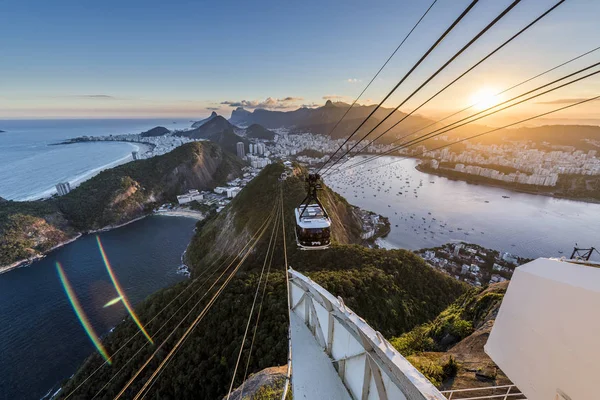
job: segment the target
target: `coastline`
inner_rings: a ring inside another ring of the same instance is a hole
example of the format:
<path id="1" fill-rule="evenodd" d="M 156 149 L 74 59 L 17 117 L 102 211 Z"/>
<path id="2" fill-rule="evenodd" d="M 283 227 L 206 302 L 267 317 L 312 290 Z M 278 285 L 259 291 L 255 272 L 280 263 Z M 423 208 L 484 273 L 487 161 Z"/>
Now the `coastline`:
<path id="1" fill-rule="evenodd" d="M 179 210 L 175 211 L 171 210 L 162 211 L 154 212 L 153 215 L 163 216 L 182 217 L 194 219 L 198 220 L 198 221 L 202 220 L 206 217 L 205 214 L 199 211 L 189 210 Z"/>
<path id="2" fill-rule="evenodd" d="M 137 217 L 129 221 L 116 225 L 109 225 L 99 229 L 87 231 L 85 234 L 92 234 L 101 232 L 105 232 L 125 226 L 137 221 L 141 220 L 152 214 L 146 214 L 139 217 Z"/>
<path id="3" fill-rule="evenodd" d="M 30 258 L 19 260 L 11 264 L 0 266 L 0 274 L 10 271 L 17 268 L 29 266 L 36 261 L 43 259 L 45 257 L 51 252 L 59 248 L 69 244 L 86 235 L 109 231 L 120 228 L 143 219 L 149 216 L 155 215 L 159 215 L 175 217 L 180 217 L 194 219 L 199 221 L 205 218 L 204 214 L 200 212 L 191 210 L 189 211 L 183 211 L 172 211 L 156 212 L 143 215 L 118 225 L 110 225 L 99 229 L 82 232 L 78 232 L 74 237 L 67 240 L 56 245 L 47 251 L 43 253 Z"/>
<path id="4" fill-rule="evenodd" d="M 101 172 L 107 169 L 113 168 L 131 161 L 131 153 L 101 166 L 91 169 L 79 175 L 73 177 L 68 180 L 73 188 L 92 178 Z M 16 201 L 32 201 L 41 200 L 49 198 L 57 192 L 53 187 L 42 192 L 19 199 L 13 199 Z M 130 142 L 123 141 L 122 143 L 127 143 L 131 145 L 135 151 L 140 151 L 140 146 L 148 146 L 149 149 L 152 148 L 150 144 L 146 143 Z M 76 144 L 80 142 L 72 142 Z M 49 144 L 52 145 L 59 145 L 57 144 Z"/>
<path id="5" fill-rule="evenodd" d="M 421 166 L 424 164 L 420 163 L 415 166 L 415 169 L 423 173 L 429 174 L 446 178 L 450 180 L 465 182 L 469 184 L 476 185 L 499 188 L 518 193 L 526 193 L 526 194 L 543 196 L 557 199 L 574 201 L 595 204 L 600 204 L 600 199 L 582 197 L 582 198 L 567 196 L 551 192 L 536 191 L 536 190 L 506 184 L 500 181 L 496 182 L 491 182 L 491 179 L 469 179 L 469 177 L 463 177 L 466 179 L 461 179 L 462 175 L 469 175 L 467 174 L 462 174 L 461 177 L 456 177 L 439 170 L 434 170 Z"/>
<path id="6" fill-rule="evenodd" d="M 93 137 L 88 139 L 84 139 L 81 137 L 76 138 L 68 139 L 61 142 L 48 144 L 51 146 L 56 146 L 74 144 L 78 143 L 97 142 L 118 142 L 142 145 L 148 145 L 152 151 L 157 146 L 150 142 L 139 141 L 119 140 L 107 140 Z"/>
<path id="7" fill-rule="evenodd" d="M 43 259 L 48 254 L 57 249 L 73 242 L 83 236 L 83 233 L 78 232 L 74 237 L 67 240 L 59 243 L 51 248 L 45 252 L 30 258 L 19 260 L 11 264 L 3 266 L 0 266 L 0 275 L 11 270 L 16 269 L 22 267 L 26 267 L 30 265 L 34 262 Z"/>

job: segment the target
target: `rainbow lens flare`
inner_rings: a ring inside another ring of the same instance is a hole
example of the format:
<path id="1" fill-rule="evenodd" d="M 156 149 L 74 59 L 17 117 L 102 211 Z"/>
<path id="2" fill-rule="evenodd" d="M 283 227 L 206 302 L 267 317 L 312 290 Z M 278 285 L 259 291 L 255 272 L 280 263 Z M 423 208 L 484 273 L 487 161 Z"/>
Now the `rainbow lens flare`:
<path id="1" fill-rule="evenodd" d="M 123 299 L 119 296 L 111 300 L 104 305 L 103 308 L 106 308 L 115 304 L 116 304 L 122 300 Z"/>
<path id="2" fill-rule="evenodd" d="M 62 266 L 59 262 L 56 262 L 56 267 L 62 284 L 66 294 L 73 308 L 73 309 L 86 333 L 95 346 L 98 351 L 110 366 L 112 363 L 111 359 L 83 310 L 74 292 L 70 283 L 67 278 Z"/>
<path id="3" fill-rule="evenodd" d="M 120 298 L 131 317 L 137 325 L 141 331 L 150 343 L 154 343 L 152 339 L 147 332 L 139 319 L 136 314 L 132 306 L 129 302 L 115 275 L 113 270 L 107 257 L 99 236 L 96 236 L 98 246 L 103 260 L 109 275 L 116 290 Z"/>

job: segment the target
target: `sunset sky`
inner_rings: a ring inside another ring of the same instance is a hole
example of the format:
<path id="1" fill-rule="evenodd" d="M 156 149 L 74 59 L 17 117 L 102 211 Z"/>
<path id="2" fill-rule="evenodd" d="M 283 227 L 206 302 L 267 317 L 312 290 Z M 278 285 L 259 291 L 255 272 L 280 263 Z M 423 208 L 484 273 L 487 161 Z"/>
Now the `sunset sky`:
<path id="1" fill-rule="evenodd" d="M 0 118 L 179 117 L 200 118 L 214 110 L 229 117 L 232 108 L 242 103 L 248 109 L 259 107 L 282 110 L 321 105 L 328 99 L 352 102 L 433 0 L 322 1 L 172 1 L 9 1 L 0 6 Z M 463 79 L 419 113 L 428 116 L 436 116 L 467 106 L 481 93 L 497 92 L 600 45 L 600 0 L 568 0 L 551 14 Z M 377 103 L 462 11 L 471 0 L 439 0 L 428 15 L 364 96 L 362 102 L 368 104 Z M 524 0 L 402 110 L 410 110 L 555 3 L 557 0 Z M 512 1 L 506 0 L 481 0 L 466 18 L 385 105 L 392 108 Z M 576 100 L 600 94 L 599 75 L 512 110 L 506 117 L 529 116 Z M 513 95 L 599 61 L 600 50 L 508 94 Z M 575 120 L 599 118 L 597 111 L 600 101 L 555 116 Z"/>

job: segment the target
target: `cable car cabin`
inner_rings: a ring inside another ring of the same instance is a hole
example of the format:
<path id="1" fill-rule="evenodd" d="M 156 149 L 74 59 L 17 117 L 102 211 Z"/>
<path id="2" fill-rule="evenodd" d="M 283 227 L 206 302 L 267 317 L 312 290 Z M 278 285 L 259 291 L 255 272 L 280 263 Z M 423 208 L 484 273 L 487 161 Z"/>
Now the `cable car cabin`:
<path id="1" fill-rule="evenodd" d="M 308 206 L 302 205 L 295 209 L 296 227 L 296 238 L 298 246 L 304 250 L 316 250 L 325 249 L 329 247 L 331 241 L 330 237 L 331 233 L 331 221 L 322 208 L 317 204 L 309 204 Z"/>

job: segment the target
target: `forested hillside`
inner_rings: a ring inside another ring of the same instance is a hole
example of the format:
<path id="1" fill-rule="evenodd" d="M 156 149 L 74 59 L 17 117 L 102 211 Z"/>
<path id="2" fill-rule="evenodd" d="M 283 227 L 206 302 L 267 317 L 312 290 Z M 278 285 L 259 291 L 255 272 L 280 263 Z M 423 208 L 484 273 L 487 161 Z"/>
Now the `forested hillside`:
<path id="1" fill-rule="evenodd" d="M 7 201 L 0 203 L 0 267 L 21 260 L 35 257 L 81 232 L 123 223 L 143 215 L 162 202 L 175 200 L 176 195 L 189 189 L 211 189 L 240 174 L 243 163 L 238 158 L 222 150 L 218 145 L 208 142 L 193 142 L 182 146 L 165 155 L 128 163 L 102 172 L 82 184 L 67 195 L 40 201 L 17 202 Z"/>
<path id="2" fill-rule="evenodd" d="M 243 164 L 240 160 L 221 149 L 218 145 L 208 142 L 192 142 L 179 147 L 165 155 L 129 163 L 102 172 L 92 179 L 85 182 L 68 194 L 57 199 L 60 209 L 76 228 L 84 230 L 100 228 L 107 225 L 120 223 L 140 215 L 166 200 L 174 201 L 176 195 L 192 188 L 200 190 L 210 189 L 239 175 Z"/>
<path id="3" fill-rule="evenodd" d="M 198 224 L 198 231 L 188 248 L 187 261 L 192 270 L 192 279 L 151 296 L 137 308 L 142 321 L 153 321 L 146 326 L 158 345 L 180 320 L 184 321 L 174 336 L 148 365 L 131 386 L 126 395 L 133 397 L 213 293 L 213 288 L 194 310 L 192 306 L 216 278 L 211 272 L 224 270 L 223 259 L 234 258 L 256 230 L 268 217 L 283 190 L 289 262 L 292 267 L 306 274 L 336 295 L 342 296 L 350 307 L 386 336 L 398 335 L 432 319 L 466 290 L 465 286 L 427 266 L 419 257 L 408 251 L 374 250 L 351 244 L 359 239 L 360 226 L 352 214 L 352 208 L 339 196 L 326 188 L 321 195 L 332 217 L 340 219 L 341 232 L 334 231 L 335 244 L 329 250 L 308 252 L 295 250 L 292 210 L 304 196 L 302 177 L 294 175 L 282 183 L 277 180 L 284 168 L 279 164 L 269 166 L 235 198 L 224 211 Z M 164 399 L 218 399 L 227 392 L 266 252 L 267 239 L 263 238 L 188 339 L 162 371 L 149 396 Z M 274 255 L 248 373 L 252 373 L 268 367 L 285 364 L 287 352 L 287 327 L 286 294 L 281 231 L 277 231 Z M 112 398 L 151 354 L 154 349 L 139 335 L 128 341 L 138 328 L 128 319 L 104 340 L 110 355 L 126 343 L 122 351 L 113 356 L 113 366 L 103 368 L 77 390 L 71 398 L 91 398 L 114 376 L 107 389 L 99 393 L 99 398 Z M 95 353 L 63 388 L 61 395 L 66 396 L 103 362 Z M 247 339 L 241 365 L 246 366 L 251 335 Z M 245 367 L 240 369 L 235 380 L 234 388 L 243 381 Z M 190 316 L 183 318 L 189 310 Z M 165 307 L 165 311 L 157 315 Z"/>
<path id="4" fill-rule="evenodd" d="M 444 389 L 455 389 L 501 385 L 511 383 L 508 379 L 485 353 L 483 349 L 492 327 L 507 288 L 509 282 L 502 282 L 483 288 L 472 288 L 442 312 L 432 321 L 416 327 L 411 331 L 391 340 L 392 344 L 433 382 Z"/>

